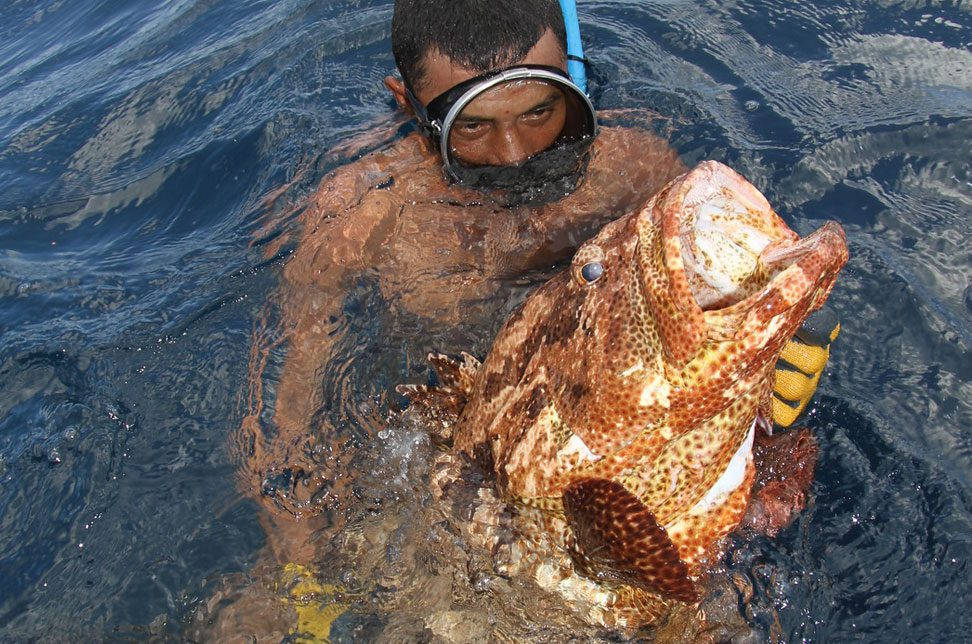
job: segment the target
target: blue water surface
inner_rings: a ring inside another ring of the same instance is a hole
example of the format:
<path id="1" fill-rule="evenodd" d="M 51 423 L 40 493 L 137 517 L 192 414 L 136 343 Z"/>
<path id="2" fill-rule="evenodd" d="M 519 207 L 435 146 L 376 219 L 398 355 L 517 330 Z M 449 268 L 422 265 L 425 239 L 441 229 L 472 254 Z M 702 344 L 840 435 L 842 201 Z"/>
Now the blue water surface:
<path id="1" fill-rule="evenodd" d="M 238 489 L 228 438 L 241 421 L 254 327 L 272 299 L 291 245 L 274 242 L 297 225 L 294 215 L 275 218 L 266 196 L 287 183 L 295 204 L 344 158 L 341 143 L 372 130 L 395 109 L 380 80 L 394 68 L 389 41 L 391 2 L 359 0 L 72 2 L 6 2 L 0 9 L 0 592 L 0 640 L 179 636 L 218 579 L 253 566 L 265 541 L 254 506 Z M 594 99 L 603 108 L 650 108 L 672 124 L 667 133 L 686 164 L 717 158 L 745 174 L 800 234 L 836 218 L 846 230 L 852 256 L 830 300 L 842 319 L 842 333 L 807 421 L 823 445 L 812 505 L 780 539 L 742 544 L 729 555 L 729 565 L 751 576 L 758 598 L 779 613 L 778 633 L 787 641 L 961 641 L 972 629 L 967 605 L 972 514 L 972 407 L 970 218 L 972 207 L 972 7 L 962 2 L 824 2 L 669 0 L 579 2 Z M 366 331 L 373 311 L 350 308 Z"/>

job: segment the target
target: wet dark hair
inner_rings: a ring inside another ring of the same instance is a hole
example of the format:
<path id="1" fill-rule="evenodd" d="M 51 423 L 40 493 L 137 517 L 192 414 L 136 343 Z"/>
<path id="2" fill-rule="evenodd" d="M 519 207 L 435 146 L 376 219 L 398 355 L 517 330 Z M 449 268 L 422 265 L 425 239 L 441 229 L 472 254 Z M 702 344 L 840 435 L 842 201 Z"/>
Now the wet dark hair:
<path id="1" fill-rule="evenodd" d="M 423 82 L 423 60 L 428 51 L 436 49 L 461 66 L 482 72 L 511 64 L 523 58 L 549 28 L 554 32 L 562 51 L 566 52 L 566 33 L 563 18 L 558 0 L 395 0 L 392 24 L 392 47 L 397 66 L 407 86 L 414 89 Z"/>

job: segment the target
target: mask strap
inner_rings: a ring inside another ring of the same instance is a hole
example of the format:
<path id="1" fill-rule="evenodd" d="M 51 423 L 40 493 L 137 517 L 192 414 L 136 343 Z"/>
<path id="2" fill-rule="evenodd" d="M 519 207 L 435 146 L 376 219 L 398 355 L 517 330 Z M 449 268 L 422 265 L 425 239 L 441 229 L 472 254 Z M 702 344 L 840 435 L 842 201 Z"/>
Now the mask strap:
<path id="1" fill-rule="evenodd" d="M 405 91 L 407 100 L 415 113 L 417 121 L 425 134 L 434 141 L 437 139 L 441 131 L 441 127 L 437 121 L 431 121 L 428 114 L 426 107 L 419 101 L 410 88 L 406 87 Z"/>

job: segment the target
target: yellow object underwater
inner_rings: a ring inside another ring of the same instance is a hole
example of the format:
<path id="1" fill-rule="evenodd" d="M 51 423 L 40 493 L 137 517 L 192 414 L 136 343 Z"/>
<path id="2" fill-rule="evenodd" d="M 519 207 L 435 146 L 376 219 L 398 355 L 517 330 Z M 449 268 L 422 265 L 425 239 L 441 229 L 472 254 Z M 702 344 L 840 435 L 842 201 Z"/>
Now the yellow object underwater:
<path id="1" fill-rule="evenodd" d="M 334 621 L 347 610 L 348 605 L 337 601 L 335 596 L 342 591 L 336 585 L 320 583 L 314 573 L 308 567 L 298 564 L 290 563 L 285 566 L 281 576 L 281 587 L 286 590 L 288 596 L 281 599 L 284 603 L 292 605 L 297 615 L 297 622 L 291 633 L 297 642 L 330 642 L 330 629 Z"/>

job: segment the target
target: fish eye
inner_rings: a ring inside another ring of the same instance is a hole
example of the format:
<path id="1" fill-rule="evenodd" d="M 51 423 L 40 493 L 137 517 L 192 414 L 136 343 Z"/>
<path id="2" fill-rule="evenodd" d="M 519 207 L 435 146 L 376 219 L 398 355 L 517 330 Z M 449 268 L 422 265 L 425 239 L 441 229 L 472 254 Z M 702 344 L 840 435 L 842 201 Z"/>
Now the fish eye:
<path id="1" fill-rule="evenodd" d="M 582 267 L 580 272 L 583 279 L 589 284 L 590 284 L 596 281 L 603 275 L 604 271 L 603 264 L 599 261 L 593 261 L 587 263 Z"/>

